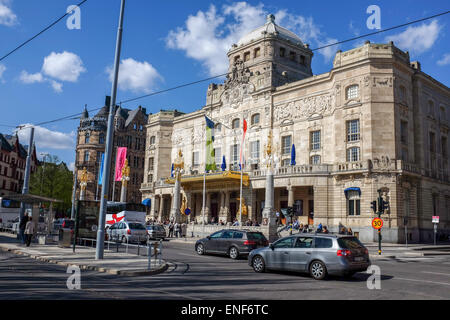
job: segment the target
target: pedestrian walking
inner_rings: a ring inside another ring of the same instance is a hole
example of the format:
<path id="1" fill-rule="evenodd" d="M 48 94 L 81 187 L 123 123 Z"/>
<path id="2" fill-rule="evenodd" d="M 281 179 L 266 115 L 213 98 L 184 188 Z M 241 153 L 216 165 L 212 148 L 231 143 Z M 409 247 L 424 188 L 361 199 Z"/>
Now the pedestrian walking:
<path id="1" fill-rule="evenodd" d="M 348 235 L 353 235 L 353 232 L 351 228 L 348 228 L 347 232 L 345 233 Z"/>
<path id="2" fill-rule="evenodd" d="M 34 221 L 33 223 L 31 216 L 26 224 L 25 230 L 24 232 L 26 236 L 26 246 L 29 247 L 31 243 L 32 238 L 35 230 Z"/>
<path id="3" fill-rule="evenodd" d="M 28 215 L 24 215 L 21 221 L 20 220 L 19 229 L 19 237 L 21 241 L 22 244 L 25 244 L 26 242 L 26 237 L 24 232 L 25 232 L 26 225 L 28 221 Z"/>
<path id="4" fill-rule="evenodd" d="M 171 237 L 173 237 L 174 227 L 173 223 L 171 222 L 170 222 L 168 227 L 169 231 L 169 236 L 168 234 L 169 239 Z"/>
<path id="5" fill-rule="evenodd" d="M 317 233 L 321 233 L 322 231 L 322 226 L 321 222 L 318 226 L 317 230 L 316 231 Z"/>

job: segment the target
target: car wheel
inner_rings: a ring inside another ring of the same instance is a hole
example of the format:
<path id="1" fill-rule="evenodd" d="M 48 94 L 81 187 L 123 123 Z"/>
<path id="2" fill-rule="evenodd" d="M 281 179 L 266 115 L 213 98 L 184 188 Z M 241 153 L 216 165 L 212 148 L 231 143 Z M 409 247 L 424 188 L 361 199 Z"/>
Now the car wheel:
<path id="1" fill-rule="evenodd" d="M 121 241 L 122 243 L 126 243 L 127 241 L 126 237 L 124 236 L 122 236 Z"/>
<path id="2" fill-rule="evenodd" d="M 255 256 L 252 261 L 252 266 L 255 272 L 261 273 L 265 272 L 265 264 L 264 260 L 261 256 L 257 255 L 259 256 Z"/>
<path id="3" fill-rule="evenodd" d="M 202 255 L 205 253 L 204 250 L 204 245 L 200 243 L 200 245 L 199 243 L 196 247 L 196 250 L 197 254 Z"/>
<path id="4" fill-rule="evenodd" d="M 239 257 L 239 253 L 238 249 L 234 246 L 232 246 L 229 250 L 229 257 L 232 259 L 237 259 Z"/>
<path id="5" fill-rule="evenodd" d="M 310 266 L 310 275 L 316 280 L 322 280 L 326 277 L 327 273 L 326 267 L 324 263 L 316 260 L 317 261 L 313 261 Z"/>

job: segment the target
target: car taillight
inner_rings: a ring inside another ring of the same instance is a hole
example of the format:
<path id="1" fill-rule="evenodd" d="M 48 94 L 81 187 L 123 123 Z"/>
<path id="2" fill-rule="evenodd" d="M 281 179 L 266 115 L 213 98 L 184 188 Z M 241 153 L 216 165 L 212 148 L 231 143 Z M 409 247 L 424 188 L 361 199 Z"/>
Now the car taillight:
<path id="1" fill-rule="evenodd" d="M 253 241 L 246 240 L 244 243 L 244 245 L 256 245 L 256 243 L 257 242 Z"/>
<path id="2" fill-rule="evenodd" d="M 127 231 L 127 234 L 131 234 L 131 230 L 129 228 Z"/>
<path id="3" fill-rule="evenodd" d="M 62 225 L 62 228 L 65 228 L 65 222 L 66 224 L 65 220 Z"/>
<path id="4" fill-rule="evenodd" d="M 338 250 L 337 252 L 337 256 L 347 256 L 351 255 L 351 251 L 349 250 Z"/>

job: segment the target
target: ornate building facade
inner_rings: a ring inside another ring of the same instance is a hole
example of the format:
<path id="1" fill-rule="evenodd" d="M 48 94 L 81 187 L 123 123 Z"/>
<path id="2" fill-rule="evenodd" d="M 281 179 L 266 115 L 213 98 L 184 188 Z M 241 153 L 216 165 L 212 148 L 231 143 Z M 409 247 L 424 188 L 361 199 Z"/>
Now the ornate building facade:
<path id="1" fill-rule="evenodd" d="M 112 163 L 109 189 L 108 194 L 108 200 L 116 201 L 120 200 L 121 182 L 114 182 L 114 171 L 117 147 L 127 147 L 127 157 L 130 168 L 130 178 L 127 189 L 127 202 L 140 203 L 142 196 L 140 190 L 140 186 L 143 180 L 145 148 L 145 128 L 148 118 L 145 108 L 140 107 L 134 110 L 124 109 L 120 107 L 116 106 L 114 120 L 114 130 Z M 85 200 L 99 200 L 101 193 L 101 186 L 98 185 L 98 180 L 101 164 L 101 154 L 105 152 L 105 147 L 110 98 L 107 97 L 104 107 L 94 116 L 90 118 L 86 108 L 81 117 L 77 140 L 75 169 L 77 173 L 77 178 L 79 183 L 84 167 L 87 171 L 87 183 L 85 195 Z M 80 192 L 80 187 L 78 183 L 76 196 L 79 200 Z"/>
<path id="2" fill-rule="evenodd" d="M 369 204 L 378 197 L 379 189 L 390 208 L 384 216 L 383 241 L 400 242 L 407 236 L 410 241 L 432 241 L 432 216 L 440 216 L 439 230 L 450 230 L 449 139 L 450 89 L 423 72 L 419 63 L 410 61 L 409 54 L 398 49 L 393 43 L 373 44 L 367 41 L 363 46 L 344 52 L 338 51 L 329 72 L 314 76 L 311 69 L 312 51 L 295 34 L 277 25 L 273 15 L 269 15 L 266 24 L 245 36 L 228 51 L 229 75 L 223 84 L 212 84 L 208 87 L 205 107 L 189 114 L 167 111 L 148 116 L 144 182 L 141 188 L 143 197 L 152 199 L 151 216 L 160 219 L 168 219 L 173 195 L 171 164 L 181 149 L 184 155 L 185 173 L 181 180 L 182 195 L 191 211 L 188 220 L 202 220 L 203 186 L 205 159 L 205 115 L 216 123 L 214 146 L 218 171 L 206 174 L 206 221 L 232 221 L 238 215 L 240 182 L 239 157 L 243 119 L 248 121 L 248 129 L 244 146 L 245 159 L 243 196 L 247 211 L 246 219 L 261 221 L 265 190 L 265 169 L 261 164 L 269 133 L 273 133 L 274 146 L 279 162 L 274 174 L 275 209 L 281 212 L 292 205 L 297 218 L 302 223 L 316 226 L 320 223 L 336 233 L 341 227 L 350 227 L 362 241 L 376 241 L 377 235 L 370 222 L 375 216 Z M 291 161 L 293 144 L 296 150 L 295 165 Z M 224 155 L 226 160 L 226 171 L 220 170 Z"/>
<path id="3" fill-rule="evenodd" d="M 0 196 L 4 196 L 10 194 L 22 193 L 25 174 L 26 160 L 28 152 L 28 147 L 21 144 L 17 135 L 8 135 L 0 134 Z M 30 165 L 30 174 L 36 172 L 39 162 L 36 156 L 36 148 L 33 146 Z"/>

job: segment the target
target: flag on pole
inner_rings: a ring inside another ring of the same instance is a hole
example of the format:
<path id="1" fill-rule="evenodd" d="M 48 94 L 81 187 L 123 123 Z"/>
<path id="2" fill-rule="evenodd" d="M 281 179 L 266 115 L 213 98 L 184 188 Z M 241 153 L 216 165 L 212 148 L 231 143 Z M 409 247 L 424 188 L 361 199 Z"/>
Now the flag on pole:
<path id="1" fill-rule="evenodd" d="M 98 185 L 102 185 L 103 172 L 104 164 L 104 153 L 102 153 L 101 156 L 101 163 L 99 175 L 98 181 Z"/>
<path id="2" fill-rule="evenodd" d="M 240 165 L 240 170 L 242 170 L 242 167 L 245 166 L 245 161 L 243 161 L 243 160 L 244 142 L 247 129 L 247 122 L 244 118 L 243 123 L 243 135 L 242 142 L 240 148 L 240 160 L 239 167 Z"/>
<path id="3" fill-rule="evenodd" d="M 122 169 L 124 166 L 126 158 L 127 150 L 127 148 L 125 147 L 118 147 L 117 150 L 116 162 L 115 173 L 115 181 L 121 181 L 122 177 Z"/>
<path id="4" fill-rule="evenodd" d="M 206 126 L 206 168 L 204 168 L 208 171 L 216 171 L 215 155 L 215 151 L 213 147 L 214 137 L 214 122 L 209 119 L 209 118 L 205 116 Z"/>

